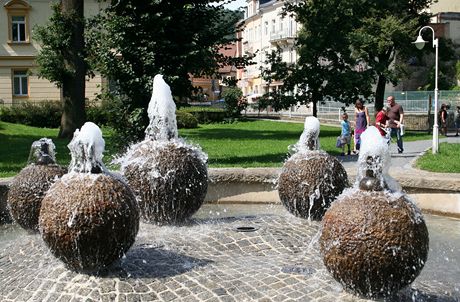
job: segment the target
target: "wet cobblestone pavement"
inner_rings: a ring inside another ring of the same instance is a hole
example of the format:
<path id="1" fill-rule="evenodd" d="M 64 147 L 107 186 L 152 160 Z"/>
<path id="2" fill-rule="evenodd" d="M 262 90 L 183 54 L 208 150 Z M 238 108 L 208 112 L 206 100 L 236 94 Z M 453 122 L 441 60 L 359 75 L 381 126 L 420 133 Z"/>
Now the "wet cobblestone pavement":
<path id="1" fill-rule="evenodd" d="M 97 275 L 79 274 L 68 270 L 48 252 L 39 235 L 30 235 L 12 226 L 5 227 L 15 230 L 13 235 L 4 230 L 0 234 L 0 301 L 224 301 L 366 301 L 343 291 L 341 286 L 329 275 L 322 263 L 318 250 L 319 223 L 296 219 L 279 206 L 273 208 L 271 213 L 263 213 L 256 215 L 211 219 L 198 217 L 192 224 L 180 227 L 158 227 L 142 223 L 135 244 L 123 259 Z M 460 301 L 460 280 L 456 279 L 439 281 L 423 273 L 410 287 L 402 291 L 389 301 Z M 255 232 L 236 232 L 237 227 L 255 227 Z"/>

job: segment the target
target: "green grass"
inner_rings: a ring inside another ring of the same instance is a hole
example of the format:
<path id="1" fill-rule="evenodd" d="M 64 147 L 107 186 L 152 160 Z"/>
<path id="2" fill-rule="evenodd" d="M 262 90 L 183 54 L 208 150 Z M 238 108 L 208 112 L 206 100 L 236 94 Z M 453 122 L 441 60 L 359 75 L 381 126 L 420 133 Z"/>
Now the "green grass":
<path id="1" fill-rule="evenodd" d="M 303 123 L 289 123 L 272 121 L 256 120 L 248 120 L 250 121 L 238 122 L 230 124 L 214 124 L 202 125 L 197 129 L 182 129 L 179 131 L 181 136 L 186 138 L 190 141 L 200 145 L 209 156 L 209 167 L 280 167 L 288 156 L 287 151 L 288 146 L 297 142 L 303 129 Z M 338 155 L 342 150 L 335 147 L 336 138 L 340 133 L 340 128 L 332 126 L 321 126 L 320 137 L 321 149 L 322 149 L 333 155 Z M 408 132 L 404 137 L 404 141 L 411 141 L 425 139 L 430 139 L 432 135 L 420 133 Z"/>
<path id="2" fill-rule="evenodd" d="M 0 178 L 13 176 L 26 166 L 30 150 L 31 144 L 35 141 L 44 137 L 51 138 L 56 146 L 56 159 L 59 164 L 66 165 L 70 162 L 70 155 L 66 144 L 70 143 L 68 139 L 57 139 L 58 129 L 39 128 L 22 125 L 3 122 L 0 122 Z M 109 135 L 104 137 L 106 138 L 110 136 L 110 132 L 103 128 L 103 132 Z M 110 146 L 106 146 L 109 152 L 112 150 Z"/>
<path id="3" fill-rule="evenodd" d="M 460 144 L 441 143 L 439 146 L 439 150 L 438 154 L 434 155 L 431 153 L 431 149 L 418 159 L 416 163 L 416 166 L 421 169 L 433 172 L 450 173 L 460 173 Z"/>
<path id="4" fill-rule="evenodd" d="M 292 123 L 258 120 L 248 120 L 223 124 L 207 124 L 195 129 L 180 129 L 179 134 L 190 142 L 200 145 L 208 155 L 210 167 L 280 167 L 288 156 L 287 150 L 288 146 L 297 142 L 303 129 L 303 123 Z M 62 139 L 57 139 L 58 129 L 44 129 L 15 124 L 0 122 L 0 177 L 15 176 L 26 164 L 32 142 L 43 137 L 51 138 L 56 146 L 58 164 L 67 165 L 71 159 L 67 148 L 68 140 Z M 341 150 L 335 147 L 335 141 L 340 132 L 340 128 L 332 126 L 321 126 L 320 136 L 322 149 L 333 155 L 339 154 Z M 106 151 L 104 160 L 108 165 L 115 151 L 110 143 L 111 129 L 102 129 L 106 143 Z M 430 134 L 408 132 L 404 137 L 405 141 L 428 139 L 432 138 Z"/>

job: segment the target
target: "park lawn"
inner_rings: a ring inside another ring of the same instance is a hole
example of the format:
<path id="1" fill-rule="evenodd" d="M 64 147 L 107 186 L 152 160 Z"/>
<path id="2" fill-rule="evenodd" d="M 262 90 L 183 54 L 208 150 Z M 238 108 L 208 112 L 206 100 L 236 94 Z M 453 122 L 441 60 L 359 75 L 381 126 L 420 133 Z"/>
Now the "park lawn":
<path id="1" fill-rule="evenodd" d="M 206 124 L 194 129 L 179 129 L 180 136 L 192 143 L 200 145 L 208 155 L 210 167 L 280 167 L 288 157 L 288 146 L 297 142 L 303 129 L 303 123 L 291 123 L 275 121 L 255 120 L 246 120 L 230 123 Z M 0 178 L 13 176 L 26 166 L 29 153 L 32 142 L 43 137 L 51 138 L 56 146 L 58 164 L 68 165 L 70 158 L 67 139 L 57 139 L 58 129 L 51 129 L 31 127 L 22 125 L 0 122 Z M 339 154 L 341 150 L 335 147 L 335 141 L 340 132 L 340 127 L 322 125 L 320 135 L 320 144 L 322 149 L 333 155 Z M 110 142 L 112 130 L 108 128 L 102 129 L 106 143 L 106 149 L 104 161 L 111 169 L 117 168 L 109 164 L 116 152 Z M 404 138 L 405 141 L 425 139 L 431 139 L 431 135 L 427 134 L 407 132 Z"/>
<path id="2" fill-rule="evenodd" d="M 0 122 L 0 178 L 13 176 L 26 166 L 32 142 L 44 137 L 50 138 L 56 146 L 56 159 L 59 164 L 67 166 L 70 161 L 70 154 L 67 145 L 70 141 L 67 139 L 58 139 L 57 137 L 59 129 L 40 128 L 27 126 L 19 124 Z M 111 131 L 110 129 L 103 129 L 105 139 L 110 138 Z M 110 145 L 106 148 L 110 150 Z"/>
<path id="3" fill-rule="evenodd" d="M 429 171 L 433 172 L 450 173 L 460 173 L 460 144 L 440 143 L 439 148 L 438 154 L 434 155 L 432 154 L 431 149 L 429 150 L 422 156 L 416 161 L 416 167 L 420 169 Z"/>
<path id="4" fill-rule="evenodd" d="M 288 157 L 288 146 L 297 142 L 303 129 L 303 123 L 290 123 L 273 121 L 257 120 L 246 120 L 223 124 L 206 124 L 194 129 L 179 129 L 180 136 L 184 138 L 189 142 L 200 145 L 204 151 L 209 155 L 209 167 L 280 167 Z M 322 149 L 334 154 L 338 154 L 340 150 L 334 146 L 336 138 L 340 133 L 340 129 L 332 126 L 321 126 L 320 136 Z"/>

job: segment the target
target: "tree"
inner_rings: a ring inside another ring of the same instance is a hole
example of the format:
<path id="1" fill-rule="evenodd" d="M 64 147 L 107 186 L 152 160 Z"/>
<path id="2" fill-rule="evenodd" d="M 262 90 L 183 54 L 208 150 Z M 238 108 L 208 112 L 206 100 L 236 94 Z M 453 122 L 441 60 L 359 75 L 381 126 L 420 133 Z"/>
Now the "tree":
<path id="1" fill-rule="evenodd" d="M 404 76 L 406 63 L 411 56 L 417 51 L 411 42 L 414 41 L 417 34 L 417 30 L 423 25 L 428 24 L 430 15 L 426 12 L 434 0 L 406 0 L 384 1 L 370 1 L 366 0 L 362 5 L 366 8 L 365 12 L 359 16 L 360 21 L 352 32 L 348 33 L 355 56 L 360 57 L 365 62 L 370 73 L 372 74 L 373 84 L 376 84 L 375 93 L 375 108 L 376 112 L 382 108 L 384 103 L 383 99 L 385 90 L 385 85 L 390 82 L 395 85 Z M 394 60 L 397 56 L 398 60 Z"/>
<path id="2" fill-rule="evenodd" d="M 296 3 L 287 2 L 284 8 L 285 14 L 293 14 L 302 27 L 297 42 L 299 57 L 297 64 L 288 68 L 288 77 L 282 80 L 289 83 L 290 89 L 297 88 L 301 103 L 313 102 L 313 111 L 316 115 L 315 106 L 317 102 L 328 98 L 347 103 L 353 102 L 358 95 L 366 98 L 372 95 L 371 85 L 375 83 L 375 109 L 380 110 L 383 106 L 384 85 L 389 82 L 396 84 L 404 74 L 404 66 L 406 59 L 416 51 L 410 42 L 414 40 L 418 28 L 429 21 L 429 15 L 424 11 L 434 0 L 406 0 L 384 1 L 358 0 L 309 0 Z M 394 60 L 397 54 L 400 60 Z M 291 103 L 299 100 L 298 96 Z"/>
<path id="3" fill-rule="evenodd" d="M 263 71 L 264 79 L 269 83 L 273 81 L 282 81 L 283 85 L 278 91 L 272 92 L 263 98 L 270 98 L 275 110 L 288 107 L 298 102 L 302 104 L 313 103 L 313 115 L 316 116 L 317 110 L 317 103 L 329 99 L 349 103 L 354 101 L 359 95 L 369 96 L 371 91 L 367 80 L 370 73 L 366 71 L 360 72 L 356 68 L 360 61 L 351 55 L 350 42 L 344 32 L 352 31 L 355 24 L 355 9 L 353 1 L 333 0 L 311 0 L 297 3 L 293 2 L 286 2 L 284 8 L 284 14 L 293 14 L 302 27 L 296 42 L 298 57 L 297 63 L 289 66 L 281 60 L 279 53 L 273 52 L 268 59 L 271 68 Z"/>
<path id="4" fill-rule="evenodd" d="M 229 87 L 222 92 L 222 96 L 225 102 L 225 108 L 228 114 L 232 117 L 236 117 L 240 116 L 242 110 L 246 109 L 247 105 L 246 101 L 243 97 L 243 93 L 239 87 L 233 86 L 234 87 Z"/>
<path id="5" fill-rule="evenodd" d="M 58 136 L 62 138 L 71 138 L 75 130 L 81 127 L 86 120 L 85 107 L 85 78 L 87 70 L 87 66 L 85 59 L 84 27 L 83 0 L 62 0 L 60 4 L 53 5 L 53 14 L 47 24 L 43 26 L 37 26 L 35 29 L 35 36 L 38 41 L 41 41 L 42 48 L 37 57 L 38 66 L 38 75 L 49 80 L 61 88 L 62 95 L 61 98 L 63 113 L 61 119 L 61 124 Z"/>
<path id="6" fill-rule="evenodd" d="M 122 98 L 121 110 L 116 127 L 117 131 L 122 132 L 127 128 L 132 128 L 133 112 L 137 114 L 135 121 L 139 126 L 135 133 L 130 133 L 129 139 L 134 141 L 144 137 L 143 131 L 147 123 L 146 109 L 150 98 L 152 78 L 159 73 L 163 74 L 177 100 L 183 99 L 193 94 L 189 75 L 200 76 L 214 74 L 218 67 L 224 64 L 244 65 L 248 58 L 230 58 L 217 53 L 220 47 L 236 40 L 235 32 L 241 28 L 237 24 L 239 16 L 231 12 L 225 12 L 222 5 L 216 6 L 209 5 L 213 0 L 189 0 L 185 1 L 169 0 L 156 1 L 134 0 L 117 1 L 113 1 L 104 12 L 91 22 L 91 32 L 88 43 L 91 49 L 91 60 L 97 70 L 116 84 L 119 93 Z"/>

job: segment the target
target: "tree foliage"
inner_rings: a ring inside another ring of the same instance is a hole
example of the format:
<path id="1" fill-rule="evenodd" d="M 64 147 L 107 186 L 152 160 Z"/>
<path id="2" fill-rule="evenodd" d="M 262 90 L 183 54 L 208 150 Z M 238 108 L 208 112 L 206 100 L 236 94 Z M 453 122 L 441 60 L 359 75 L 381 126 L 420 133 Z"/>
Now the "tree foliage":
<path id="1" fill-rule="evenodd" d="M 196 76 L 211 75 L 221 66 L 227 64 L 244 65 L 248 59 L 226 57 L 218 53 L 219 47 L 235 41 L 239 15 L 229 11 L 225 11 L 222 5 L 210 6 L 211 0 L 189 0 L 185 1 L 169 0 L 155 1 L 135 0 L 111 1 L 106 10 L 91 22 L 91 33 L 88 41 L 91 51 L 91 62 L 98 71 L 115 83 L 121 98 L 123 110 L 120 114 L 116 127 L 119 132 L 131 126 L 132 114 L 136 113 L 135 119 L 140 126 L 130 140 L 138 140 L 144 136 L 143 131 L 147 123 L 146 109 L 150 98 L 152 78 L 159 73 L 163 74 L 177 100 L 181 100 L 192 95 L 192 89 L 189 74 Z"/>
<path id="2" fill-rule="evenodd" d="M 37 56 L 38 70 L 38 76 L 47 79 L 62 89 L 62 102 L 63 112 L 61 120 L 61 125 L 59 133 L 59 137 L 64 137 L 71 138 L 75 130 L 81 127 L 85 121 L 85 76 L 88 69 L 85 61 L 84 32 L 83 0 L 63 0 L 58 4 L 52 5 L 53 14 L 47 23 L 42 26 L 36 26 L 34 29 L 34 38 L 40 42 L 42 47 Z"/>
<path id="3" fill-rule="evenodd" d="M 385 84 L 389 82 L 396 84 L 403 74 L 404 70 L 398 63 L 405 63 L 405 59 L 415 51 L 411 43 L 416 35 L 416 30 L 428 21 L 428 15 L 421 11 L 430 5 L 433 0 L 405 0 L 383 1 L 361 0 L 308 0 L 297 2 L 286 2 L 283 13 L 293 15 L 302 27 L 296 42 L 299 58 L 297 63 L 292 66 L 287 66 L 270 56 L 271 67 L 263 73 L 268 81 L 279 78 L 284 84 L 281 90 L 270 96 L 275 104 L 279 103 L 281 107 L 285 108 L 298 102 L 304 104 L 313 103 L 313 111 L 316 116 L 316 103 L 329 99 L 351 104 L 359 96 L 367 98 L 375 95 L 377 110 L 383 106 L 383 96 Z M 372 92 L 372 84 L 376 84 L 376 91 Z M 399 60 L 394 61 L 397 53 Z"/>
<path id="4" fill-rule="evenodd" d="M 243 93 L 241 89 L 235 86 L 231 87 L 226 88 L 222 94 L 222 96 L 225 102 L 225 108 L 228 114 L 233 117 L 237 117 L 240 116 L 242 110 L 243 110 L 247 107 L 247 103 L 245 99 L 243 97 Z"/>

